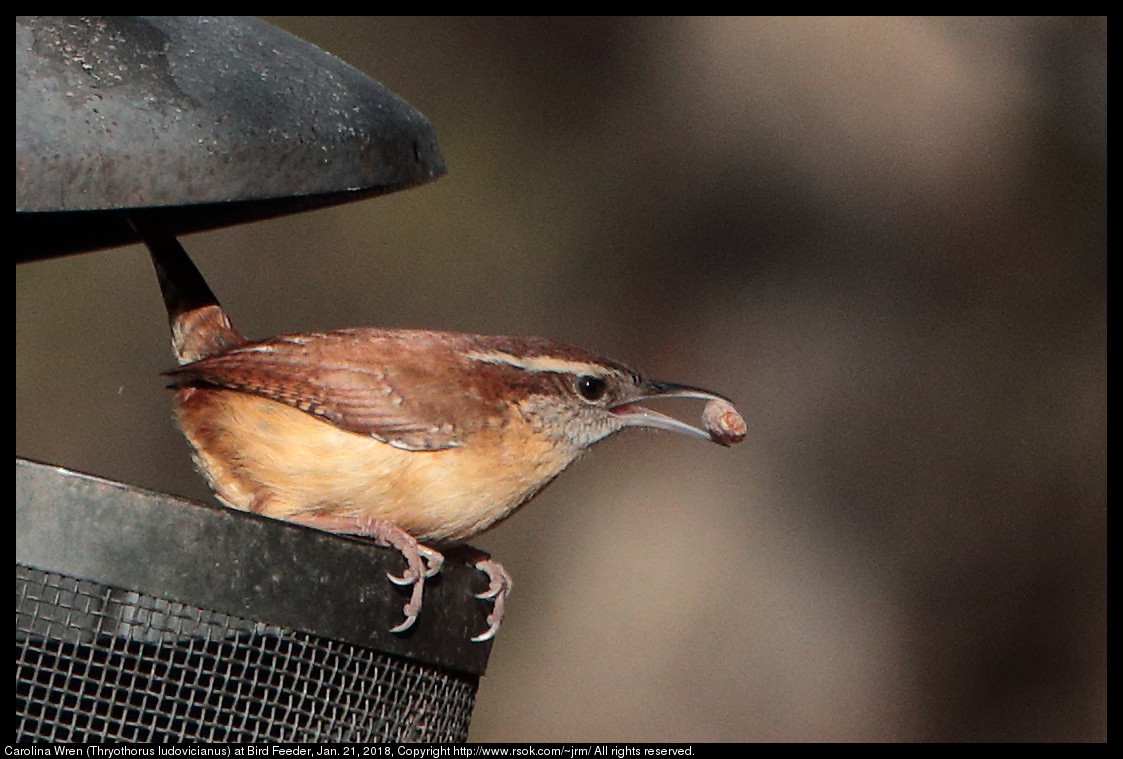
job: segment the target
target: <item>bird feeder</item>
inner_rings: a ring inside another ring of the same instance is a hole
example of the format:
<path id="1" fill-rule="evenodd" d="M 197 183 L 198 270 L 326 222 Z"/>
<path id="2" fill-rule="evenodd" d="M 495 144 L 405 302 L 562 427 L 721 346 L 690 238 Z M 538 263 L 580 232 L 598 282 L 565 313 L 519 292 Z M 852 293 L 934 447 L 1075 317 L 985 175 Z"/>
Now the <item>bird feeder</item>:
<path id="1" fill-rule="evenodd" d="M 16 740 L 464 741 L 491 645 L 468 641 L 486 625 L 487 604 L 472 597 L 486 583 L 478 571 L 451 562 L 427 585 L 424 610 L 416 625 L 403 635 L 390 634 L 403 600 L 385 573 L 401 571 L 397 551 L 213 505 L 200 504 L 17 457 L 17 629 Z M 322 50 L 259 20 L 227 17 L 57 17 L 16 18 L 16 213 L 17 263 L 139 242 L 125 214 L 141 211 L 174 234 L 185 234 L 359 200 L 437 179 L 446 170 L 431 125 L 413 107 L 377 82 Z"/>

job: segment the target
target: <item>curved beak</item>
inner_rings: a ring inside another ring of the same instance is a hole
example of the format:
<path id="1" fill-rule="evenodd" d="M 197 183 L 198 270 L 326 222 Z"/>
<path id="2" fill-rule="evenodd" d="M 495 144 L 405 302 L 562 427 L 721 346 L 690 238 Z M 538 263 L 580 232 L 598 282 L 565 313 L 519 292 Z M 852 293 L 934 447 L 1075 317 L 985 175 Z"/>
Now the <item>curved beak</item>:
<path id="1" fill-rule="evenodd" d="M 672 417 L 652 410 L 643 406 L 637 405 L 637 401 L 658 398 L 693 398 L 705 400 L 720 400 L 732 403 L 723 396 L 701 388 L 674 383 L 651 380 L 645 383 L 642 394 L 632 400 L 614 407 L 610 409 L 624 425 L 647 427 L 667 430 L 706 440 L 714 441 L 710 433 Z"/>

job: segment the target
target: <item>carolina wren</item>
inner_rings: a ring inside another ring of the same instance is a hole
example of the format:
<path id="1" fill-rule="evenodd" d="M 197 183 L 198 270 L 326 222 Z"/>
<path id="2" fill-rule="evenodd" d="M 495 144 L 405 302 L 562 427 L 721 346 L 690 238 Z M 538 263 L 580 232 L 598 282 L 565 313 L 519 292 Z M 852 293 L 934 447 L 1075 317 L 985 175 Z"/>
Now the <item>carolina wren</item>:
<path id="1" fill-rule="evenodd" d="M 403 576 L 390 579 L 413 589 L 397 632 L 410 628 L 420 612 L 424 580 L 439 570 L 443 554 L 425 545 L 455 546 L 494 526 L 530 500 L 594 443 L 626 427 L 654 427 L 729 445 L 744 436 L 744 422 L 724 397 L 698 388 L 646 379 L 634 370 L 590 352 L 545 338 L 485 336 L 436 331 L 365 328 L 280 336 L 252 343 L 238 333 L 173 235 L 134 217 L 133 224 L 151 251 L 168 311 L 179 367 L 167 373 L 175 390 L 176 419 L 188 440 L 197 466 L 224 505 L 327 530 L 367 536 L 401 551 L 408 566 Z M 489 576 L 489 588 L 479 597 L 494 599 L 487 630 L 471 640 L 489 640 L 497 632 L 512 581 L 500 565 L 485 554 L 475 565 Z M 686 397 L 710 400 L 706 431 L 636 404 L 654 397 Z"/>

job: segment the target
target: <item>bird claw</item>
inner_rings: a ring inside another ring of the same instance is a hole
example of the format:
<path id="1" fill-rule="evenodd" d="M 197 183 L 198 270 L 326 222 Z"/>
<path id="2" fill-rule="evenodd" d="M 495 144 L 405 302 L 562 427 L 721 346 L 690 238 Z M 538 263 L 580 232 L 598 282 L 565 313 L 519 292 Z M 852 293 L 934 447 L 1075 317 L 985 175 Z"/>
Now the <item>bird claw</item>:
<path id="1" fill-rule="evenodd" d="M 496 577 L 489 575 L 489 586 L 486 590 L 473 595 L 476 599 L 487 600 L 495 598 L 504 588 L 503 582 Z M 507 583 L 509 589 L 510 583 L 509 577 Z"/>
<path id="2" fill-rule="evenodd" d="M 406 570 L 399 576 L 387 571 L 388 580 L 399 587 L 411 586 L 410 600 L 402 607 L 406 619 L 390 629 L 390 633 L 403 633 L 414 625 L 421 611 L 425 580 L 439 573 L 445 560 L 443 554 L 419 543 L 410 533 L 388 521 L 361 517 L 315 514 L 303 514 L 291 520 L 330 532 L 351 534 L 369 538 L 382 545 L 399 550 L 406 563 Z M 505 569 L 487 554 L 472 548 L 462 547 L 468 556 L 476 559 L 472 565 L 488 577 L 488 588 L 474 596 L 479 599 L 492 602 L 492 609 L 486 618 L 489 627 L 480 634 L 469 639 L 473 642 L 485 642 L 494 638 L 498 631 L 504 615 L 506 600 L 513 587 L 512 579 Z"/>
<path id="3" fill-rule="evenodd" d="M 426 578 L 432 577 L 439 573 L 444 563 L 444 556 L 440 552 L 418 543 L 417 547 L 425 561 L 427 566 L 425 573 Z"/>
<path id="4" fill-rule="evenodd" d="M 408 537 L 408 541 L 402 540 L 397 543 L 387 540 L 388 544 L 401 552 L 407 564 L 407 570 L 399 577 L 387 571 L 387 578 L 397 586 L 412 586 L 410 600 L 402 607 L 406 618 L 399 624 L 389 629 L 391 633 L 401 633 L 413 626 L 422 608 L 424 583 L 426 579 L 433 576 L 439 572 L 443 563 L 443 557 L 440 553 L 419 544 L 407 533 L 402 530 L 402 535 Z"/>
<path id="5" fill-rule="evenodd" d="M 405 619 L 399 624 L 389 629 L 390 633 L 400 633 L 405 631 L 412 627 L 421 611 L 423 580 L 414 584 L 410 601 L 405 604 L 403 611 L 405 615 Z"/>
<path id="6" fill-rule="evenodd" d="M 488 588 L 480 593 L 475 594 L 476 598 L 483 600 L 493 600 L 493 607 L 486 619 L 489 626 L 484 632 L 471 638 L 471 642 L 485 642 L 494 638 L 500 627 L 505 609 L 505 602 L 513 587 L 513 581 L 503 566 L 488 556 L 474 563 L 474 567 L 488 575 L 489 584 Z"/>
<path id="7" fill-rule="evenodd" d="M 492 639 L 497 634 L 500 624 L 499 620 L 491 623 L 487 631 L 476 636 L 470 638 L 470 641 L 476 643 L 481 643 Z"/>
<path id="8" fill-rule="evenodd" d="M 443 565 L 444 557 L 441 553 L 421 544 L 408 532 L 388 521 L 368 518 L 333 515 L 317 515 L 311 514 L 294 519 L 310 526 L 332 532 L 352 534 L 372 539 L 381 545 L 396 549 L 401 553 L 406 563 L 406 571 L 400 576 L 387 572 L 388 579 L 394 584 L 400 586 L 412 586 L 410 599 L 403 607 L 405 619 L 399 624 L 389 629 L 393 633 L 401 633 L 413 626 L 422 608 L 424 581 L 438 573 Z"/>
<path id="9" fill-rule="evenodd" d="M 421 610 L 425 580 L 437 574 L 443 565 L 444 557 L 438 552 L 420 544 L 408 533 L 392 525 L 391 530 L 383 530 L 383 534 L 370 536 L 400 551 L 408 567 L 401 577 L 387 572 L 388 579 L 397 586 L 412 586 L 410 599 L 403 607 L 405 618 L 402 623 L 389 629 L 391 633 L 401 633 L 413 626 Z"/>
<path id="10" fill-rule="evenodd" d="M 417 543 L 415 548 L 425 567 L 420 573 L 420 578 L 431 578 L 440 572 L 444 562 L 444 556 L 435 550 L 421 544 Z M 407 562 L 407 570 L 401 577 L 387 572 L 388 579 L 396 585 L 401 586 L 411 585 L 419 581 L 414 567 L 410 562 L 410 558 L 404 549 L 397 546 L 391 546 L 399 548 Z"/>
<path id="11" fill-rule="evenodd" d="M 407 616 L 407 618 L 400 624 L 389 629 L 389 633 L 400 633 L 409 629 L 416 620 L 417 616 Z"/>

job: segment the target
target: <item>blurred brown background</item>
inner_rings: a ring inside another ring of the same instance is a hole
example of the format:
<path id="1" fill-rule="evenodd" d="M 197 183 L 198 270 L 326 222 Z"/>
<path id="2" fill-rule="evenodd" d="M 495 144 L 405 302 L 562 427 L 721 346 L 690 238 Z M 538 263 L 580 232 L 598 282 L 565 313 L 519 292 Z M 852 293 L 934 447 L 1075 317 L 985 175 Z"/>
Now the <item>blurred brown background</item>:
<path id="1" fill-rule="evenodd" d="M 185 244 L 242 330 L 252 336 L 366 324 L 549 335 L 606 353 L 660 378 L 707 386 L 734 397 L 751 426 L 748 440 L 730 451 L 672 435 L 626 432 L 602 444 L 515 518 L 477 542 L 506 564 L 518 584 L 478 697 L 472 740 L 1105 740 L 1106 731 L 1106 19 L 276 18 L 269 20 L 341 57 L 408 99 L 434 123 L 450 173 L 434 184 L 362 203 L 186 238 Z M 172 365 L 163 309 L 145 251 L 132 247 L 17 267 L 17 454 L 199 499 L 210 498 L 175 430 L 160 372 Z M 696 419 L 699 403 L 671 410 Z"/>

